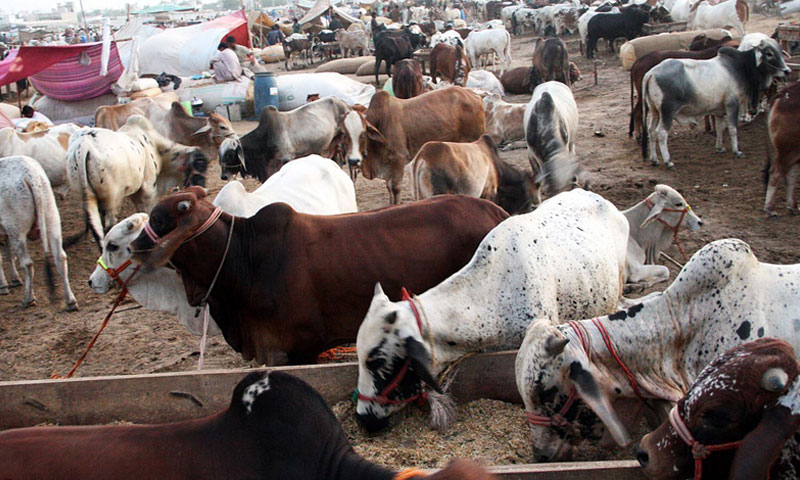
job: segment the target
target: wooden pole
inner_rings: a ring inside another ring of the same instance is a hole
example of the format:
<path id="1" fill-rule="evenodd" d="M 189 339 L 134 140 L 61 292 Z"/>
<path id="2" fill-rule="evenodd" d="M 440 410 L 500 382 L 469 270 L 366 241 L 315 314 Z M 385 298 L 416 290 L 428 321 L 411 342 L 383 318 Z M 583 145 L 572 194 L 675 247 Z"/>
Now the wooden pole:
<path id="1" fill-rule="evenodd" d="M 83 18 L 84 27 L 86 31 L 87 38 L 88 40 L 89 32 L 88 22 L 85 14 L 83 5 L 82 0 L 79 0 L 81 10 L 81 14 Z"/>

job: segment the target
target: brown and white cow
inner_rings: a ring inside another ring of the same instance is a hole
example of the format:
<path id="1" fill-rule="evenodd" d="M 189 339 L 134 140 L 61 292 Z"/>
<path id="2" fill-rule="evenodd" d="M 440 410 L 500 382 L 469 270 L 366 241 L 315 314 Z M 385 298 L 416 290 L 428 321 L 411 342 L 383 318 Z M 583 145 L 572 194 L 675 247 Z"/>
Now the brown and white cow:
<path id="1" fill-rule="evenodd" d="M 430 56 L 430 73 L 434 82 L 437 82 L 439 78 L 460 86 L 465 86 L 471 65 L 462 46 L 453 46 L 443 43 L 438 43 L 432 50 Z"/>
<path id="2" fill-rule="evenodd" d="M 770 142 L 766 164 L 764 171 L 764 178 L 767 188 L 764 209 L 770 216 L 777 216 L 775 209 L 776 200 L 775 196 L 779 183 L 785 179 L 787 207 L 792 214 L 798 215 L 797 202 L 795 195 L 795 189 L 800 171 L 800 146 L 797 142 L 800 131 L 800 84 L 796 83 L 779 92 L 773 100 L 767 117 L 768 133 Z"/>
<path id="3" fill-rule="evenodd" d="M 485 132 L 485 116 L 481 99 L 478 95 L 462 87 L 454 86 L 429 92 L 407 100 L 392 98 L 387 91 L 378 91 L 372 98 L 366 114 L 367 123 L 367 151 L 362 170 L 365 179 L 380 178 L 386 180 L 392 205 L 399 203 L 405 167 L 427 141 L 471 142 L 478 139 Z"/>
<path id="4" fill-rule="evenodd" d="M 412 162 L 412 180 L 415 201 L 443 194 L 460 194 L 489 200 L 494 202 L 511 214 L 523 212 L 533 204 L 535 192 L 534 178 L 530 172 L 523 173 L 500 158 L 495 143 L 489 135 L 485 134 L 475 142 L 465 143 L 441 142 L 437 141 L 427 142 L 419 151 Z"/>
<path id="5" fill-rule="evenodd" d="M 138 114 L 147 118 L 153 125 L 156 131 L 167 138 L 183 145 L 198 147 L 209 160 L 218 159 L 218 149 L 225 138 L 238 138 L 229 120 L 216 113 L 203 118 L 191 116 L 180 103 L 174 102 L 165 105 L 164 101 L 151 98 L 142 98 L 133 101 L 128 104 L 108 106 L 102 106 L 97 109 L 95 116 L 96 127 L 117 130 L 122 127 L 131 115 Z"/>
<path id="6" fill-rule="evenodd" d="M 32 158 L 40 164 L 46 173 L 53 191 L 63 200 L 70 187 L 67 169 L 66 155 L 70 136 L 81 128 L 74 124 L 64 124 L 33 133 L 20 133 L 10 127 L 0 129 L 0 158 L 18 155 L 24 155 Z"/>
<path id="7" fill-rule="evenodd" d="M 321 352 L 341 344 L 353 342 L 373 296 L 375 282 L 381 281 L 394 300 L 400 299 L 401 286 L 420 292 L 433 287 L 466 264 L 485 235 L 508 215 L 498 207 L 487 201 L 461 196 L 443 196 L 421 202 L 367 212 L 328 216 L 300 214 L 284 203 L 269 204 L 248 219 L 223 213 L 199 234 L 199 229 L 208 221 L 215 209 L 205 198 L 205 189 L 191 187 L 163 198 L 152 210 L 146 231 L 130 244 L 134 260 L 152 269 L 170 263 L 179 271 L 191 305 L 197 305 L 207 298 L 211 313 L 229 344 L 247 360 L 254 358 L 260 363 L 314 363 Z"/>
<path id="8" fill-rule="evenodd" d="M 424 90 L 424 83 L 421 65 L 419 61 L 412 59 L 405 59 L 399 61 L 392 67 L 394 71 L 394 77 L 392 80 L 392 88 L 396 98 L 405 99 L 411 98 L 422 94 Z"/>
<path id="9" fill-rule="evenodd" d="M 345 478 L 356 480 L 388 480 L 411 477 L 429 480 L 490 480 L 494 478 L 484 468 L 469 460 L 454 460 L 443 470 L 427 475 L 412 469 L 396 472 L 370 462 L 354 452 L 345 432 L 320 393 L 302 380 L 286 373 L 258 371 L 247 374 L 234 388 L 229 407 L 207 417 L 172 423 L 153 425 L 53 426 L 16 429 L 0 432 L 0 460 L 4 477 L 20 480 L 67 478 L 79 478 L 85 480 L 124 480 L 157 479 L 188 480 L 202 478 L 281 480 L 292 478 L 314 480 L 331 480 Z"/>
<path id="10" fill-rule="evenodd" d="M 692 477 L 707 480 L 717 479 L 780 480 L 796 479 L 800 463 L 800 436 L 796 433 L 800 423 L 800 413 L 797 409 L 799 399 L 797 389 L 800 367 L 791 346 L 784 341 L 771 338 L 763 338 L 730 349 L 704 368 L 686 395 L 681 398 L 670 413 L 668 420 L 643 438 L 635 453 L 647 478 L 662 480 L 678 480 Z M 701 452 L 703 446 L 708 449 L 697 458 L 692 452 Z M 700 446 L 692 447 L 695 441 Z"/>
<path id="11" fill-rule="evenodd" d="M 524 140 L 525 136 L 523 119 L 527 104 L 516 104 L 503 101 L 499 95 L 495 94 L 483 95 L 483 100 L 486 119 L 486 131 L 499 146 L 503 149 L 503 145 L 508 146 L 514 142 Z"/>

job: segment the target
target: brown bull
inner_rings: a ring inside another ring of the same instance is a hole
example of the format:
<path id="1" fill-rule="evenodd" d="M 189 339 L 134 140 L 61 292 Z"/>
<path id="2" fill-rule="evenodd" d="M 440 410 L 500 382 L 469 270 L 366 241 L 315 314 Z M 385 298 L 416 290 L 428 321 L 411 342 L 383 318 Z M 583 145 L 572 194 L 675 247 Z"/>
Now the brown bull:
<path id="1" fill-rule="evenodd" d="M 250 218 L 233 217 L 223 213 L 214 221 L 214 206 L 205 199 L 205 189 L 193 187 L 163 198 L 151 211 L 149 222 L 143 233 L 131 243 L 134 259 L 149 268 L 162 266 L 169 262 L 180 272 L 189 303 L 198 306 L 207 298 L 210 312 L 229 344 L 247 360 L 255 358 L 259 363 L 313 364 L 321 352 L 344 343 L 354 343 L 360 325 L 372 300 L 375 283 L 380 282 L 393 299 L 400 300 L 401 286 L 420 293 L 438 284 L 466 264 L 485 235 L 508 215 L 498 207 L 487 201 L 460 196 L 450 196 L 369 212 L 331 216 L 317 216 L 298 213 L 282 202 L 269 205 Z"/>
<path id="2" fill-rule="evenodd" d="M 468 77 L 471 66 L 463 48 L 459 45 L 454 47 L 445 43 L 438 43 L 432 50 L 430 56 L 430 73 L 435 84 L 440 78 L 449 82 L 455 85 L 464 86 Z"/>
<path id="3" fill-rule="evenodd" d="M 380 178 L 386 180 L 392 204 L 398 204 L 405 167 L 427 141 L 471 142 L 478 139 L 485 131 L 485 116 L 481 97 L 466 89 L 454 86 L 429 92 L 407 100 L 393 98 L 386 91 L 378 91 L 372 98 L 366 116 L 368 122 L 367 139 L 367 151 L 362 170 L 365 179 Z"/>

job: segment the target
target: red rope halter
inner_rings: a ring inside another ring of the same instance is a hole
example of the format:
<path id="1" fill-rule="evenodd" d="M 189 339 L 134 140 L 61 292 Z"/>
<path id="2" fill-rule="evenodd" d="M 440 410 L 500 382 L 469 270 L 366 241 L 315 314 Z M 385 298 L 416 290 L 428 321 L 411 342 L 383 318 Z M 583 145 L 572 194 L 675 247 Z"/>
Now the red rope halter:
<path id="1" fill-rule="evenodd" d="M 376 396 L 370 397 L 357 392 L 357 399 L 365 401 L 374 402 L 380 405 L 397 405 L 410 403 L 416 400 L 423 401 L 427 398 L 427 393 L 423 391 L 405 399 L 393 400 L 388 398 L 389 394 L 396 390 L 406 375 L 410 366 L 411 360 L 407 358 L 400 370 L 390 383 Z M 422 326 L 420 314 L 409 292 L 403 286 L 402 291 L 402 301 L 407 301 L 412 309 L 420 334 L 422 334 Z"/>
<path id="2" fill-rule="evenodd" d="M 681 213 L 680 219 L 678 221 L 674 226 L 669 225 L 668 223 L 659 216 L 657 220 L 673 232 L 673 242 L 679 250 L 685 260 L 688 261 L 688 258 L 678 240 L 678 231 L 685 217 L 691 208 L 687 203 L 684 209 L 675 209 L 663 208 L 661 212 L 672 212 Z M 644 201 L 646 207 L 651 211 L 655 204 L 647 197 Z"/>
<path id="3" fill-rule="evenodd" d="M 183 242 L 184 243 L 188 242 L 199 236 L 206 231 L 219 219 L 223 212 L 222 207 L 216 207 L 205 221 L 205 222 L 198 227 L 192 235 Z M 154 244 L 158 244 L 161 242 L 162 238 L 153 230 L 149 220 L 145 224 L 144 231 L 148 237 Z"/>
<path id="4" fill-rule="evenodd" d="M 668 418 L 670 423 L 678 435 L 691 449 L 694 460 L 695 467 L 694 480 L 702 480 L 702 461 L 708 457 L 711 452 L 735 449 L 741 445 L 742 441 L 738 441 L 712 445 L 705 445 L 698 442 L 693 436 L 680 415 L 677 404 L 670 410 Z"/>

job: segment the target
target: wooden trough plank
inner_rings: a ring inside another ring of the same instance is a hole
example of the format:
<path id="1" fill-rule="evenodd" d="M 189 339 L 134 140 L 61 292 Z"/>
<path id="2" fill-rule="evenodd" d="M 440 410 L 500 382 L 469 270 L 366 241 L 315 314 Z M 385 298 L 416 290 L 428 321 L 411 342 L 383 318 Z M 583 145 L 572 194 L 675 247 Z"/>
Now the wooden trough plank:
<path id="1" fill-rule="evenodd" d="M 490 467 L 489 470 L 502 480 L 642 480 L 646 479 L 637 462 L 633 461 L 599 461 L 597 462 L 582 462 L 516 465 L 498 466 Z"/>
<path id="2" fill-rule="evenodd" d="M 161 423 L 203 417 L 229 406 L 234 386 L 249 372 L 263 369 L 240 369 L 136 375 L 43 380 L 0 382 L 0 429 L 24 427 L 45 423 L 68 425 L 83 425 L 104 424 L 116 421 L 127 421 L 135 423 Z M 481 398 L 489 398 L 520 403 L 514 377 L 515 351 L 476 355 L 464 360 L 458 368 L 451 390 L 456 400 L 461 402 Z M 357 383 L 357 363 L 350 363 L 269 368 L 265 370 L 286 372 L 305 380 L 321 393 L 330 405 L 350 398 Z"/>

